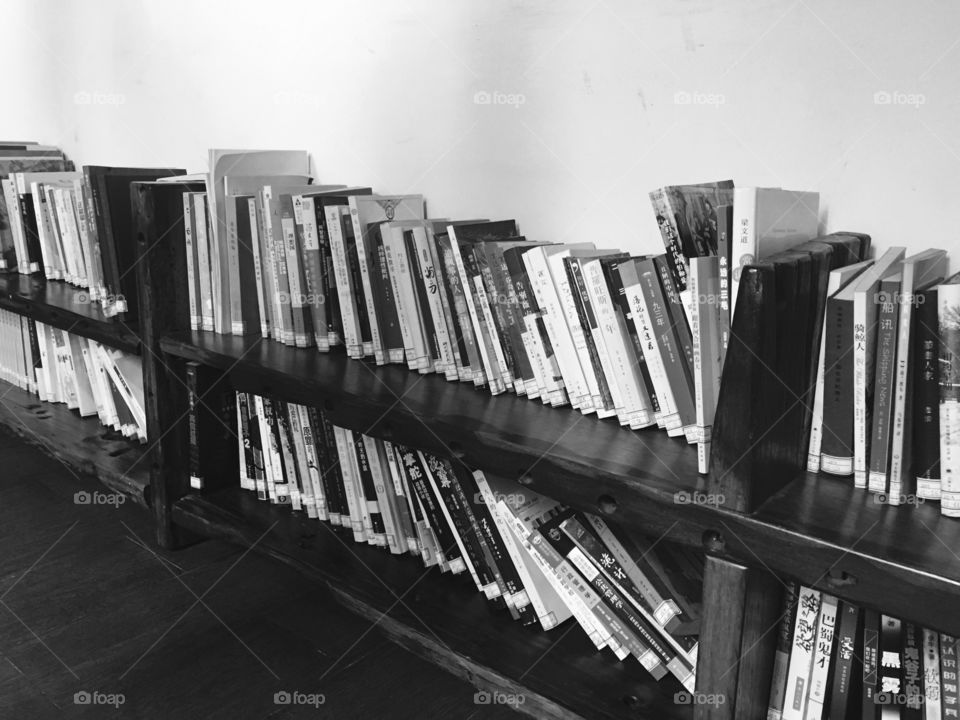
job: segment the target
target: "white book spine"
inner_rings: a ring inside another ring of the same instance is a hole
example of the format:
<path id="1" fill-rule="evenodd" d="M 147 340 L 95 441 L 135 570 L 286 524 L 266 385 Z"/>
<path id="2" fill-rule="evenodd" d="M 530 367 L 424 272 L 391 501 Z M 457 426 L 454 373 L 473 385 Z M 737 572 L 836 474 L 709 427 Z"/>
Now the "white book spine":
<path id="1" fill-rule="evenodd" d="M 909 376 L 912 369 L 909 363 L 911 344 L 911 324 L 914 305 L 915 270 L 917 266 L 913 263 L 904 263 L 903 275 L 898 312 L 897 345 L 896 359 L 894 367 L 894 398 L 891 425 L 890 476 L 888 495 L 888 502 L 892 505 L 900 505 L 902 500 L 904 476 L 910 471 L 905 462 L 912 438 L 906 437 L 909 424 L 907 409 Z"/>
<path id="2" fill-rule="evenodd" d="M 823 594 L 817 628 L 810 680 L 805 720 L 822 720 L 827 697 L 826 693 L 831 667 L 831 656 L 834 638 L 838 605 L 837 598 L 828 594 Z"/>
<path id="3" fill-rule="evenodd" d="M 867 488 L 869 466 L 868 439 L 871 429 L 868 425 L 867 402 L 867 390 L 868 368 L 872 368 L 877 334 L 876 321 L 876 305 L 873 298 L 880 284 L 876 283 L 866 291 L 855 292 L 853 299 L 853 322 L 854 332 L 853 355 L 854 379 L 854 424 L 853 428 L 854 442 L 854 487 L 863 489 Z"/>
<path id="4" fill-rule="evenodd" d="M 740 278 L 744 265 L 754 262 L 757 258 L 757 240 L 756 217 L 757 205 L 756 188 L 733 188 L 733 232 L 730 241 L 730 306 L 731 326 L 736 306 Z"/>
<path id="5" fill-rule="evenodd" d="M 787 677 L 786 692 L 782 716 L 783 720 L 804 720 L 809 692 L 812 666 L 817 634 L 817 625 L 821 604 L 821 592 L 802 585 L 798 595 L 798 602 Z"/>
<path id="6" fill-rule="evenodd" d="M 332 256 L 334 261 L 334 272 L 336 283 L 347 354 L 353 358 L 359 358 L 363 356 L 363 351 L 358 320 L 355 308 L 355 295 L 351 291 L 351 281 L 341 223 L 341 211 L 339 207 L 325 207 L 325 214 Z"/>
<path id="7" fill-rule="evenodd" d="M 923 720 L 942 720 L 943 716 L 941 664 L 938 632 L 924 628 L 922 645 L 923 657 L 923 677 L 922 686 L 924 691 L 923 706 Z M 956 707 L 952 711 L 956 716 Z"/>

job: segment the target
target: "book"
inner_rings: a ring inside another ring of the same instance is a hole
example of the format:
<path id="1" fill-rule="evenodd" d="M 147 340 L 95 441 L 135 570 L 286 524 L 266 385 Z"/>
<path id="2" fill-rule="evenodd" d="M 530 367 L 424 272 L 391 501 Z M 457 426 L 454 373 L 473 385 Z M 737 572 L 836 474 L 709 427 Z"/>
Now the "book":
<path id="1" fill-rule="evenodd" d="M 938 350 L 939 372 L 939 428 L 941 492 L 941 513 L 951 517 L 960 517 L 960 274 L 956 274 L 937 287 L 937 307 L 940 343 Z"/>
<path id="2" fill-rule="evenodd" d="M 897 337 L 897 305 L 895 301 L 900 291 L 902 276 L 900 272 L 882 280 L 875 302 L 879 305 L 876 351 L 876 365 L 873 400 L 868 487 L 872 493 L 886 493 L 889 483 L 889 460 L 894 391 L 894 377 Z"/>
<path id="3" fill-rule="evenodd" d="M 862 678 L 862 700 L 861 704 L 863 720 L 876 720 L 877 716 L 876 697 L 878 690 L 880 659 L 880 614 L 868 608 L 864 610 L 862 656 L 863 663 Z"/>
<path id="4" fill-rule="evenodd" d="M 815 646 L 813 654 L 805 716 L 805 720 L 821 720 L 824 716 L 824 707 L 828 699 L 828 683 L 830 676 L 830 661 L 833 655 L 834 638 L 837 620 L 838 599 L 831 595 L 824 593 L 821 600 L 821 605 L 817 625 Z"/>
<path id="5" fill-rule="evenodd" d="M 890 477 L 888 495 L 890 504 L 898 505 L 915 493 L 915 476 L 913 472 L 912 431 L 913 376 L 911 372 L 916 293 L 940 281 L 946 276 L 947 258 L 945 251 L 932 249 L 904 258 L 898 312 L 898 336 L 894 378 L 894 395 L 890 458 Z"/>
<path id="6" fill-rule="evenodd" d="M 782 612 L 780 616 L 776 647 L 774 656 L 768 707 L 766 718 L 770 720 L 781 720 L 787 687 L 786 687 L 797 607 L 798 586 L 796 582 L 788 582 L 783 598 Z"/>
<path id="7" fill-rule="evenodd" d="M 861 620 L 861 612 L 859 606 L 840 600 L 837 613 L 838 617 L 835 632 L 834 650 L 831 662 L 831 677 L 829 681 L 829 703 L 826 707 L 826 718 L 845 718 L 853 716 L 860 693 L 860 684 L 862 680 L 862 653 L 858 651 L 859 628 Z"/>
<path id="8" fill-rule="evenodd" d="M 944 718 L 960 715 L 960 667 L 960 653 L 958 653 L 958 639 L 942 632 L 939 636 L 940 640 L 940 656 L 941 686 L 942 690 L 941 703 Z"/>
<path id="9" fill-rule="evenodd" d="M 721 323 L 720 319 L 721 309 L 719 304 L 720 286 L 720 265 L 716 256 L 695 258 L 690 261 L 689 285 L 691 296 L 690 312 L 693 353 L 694 392 L 696 411 L 696 434 L 698 450 L 698 471 L 703 474 L 708 473 L 712 424 L 720 385 L 722 364 Z"/>
<path id="10" fill-rule="evenodd" d="M 817 637 L 817 623 L 821 608 L 821 592 L 802 585 L 798 593 L 798 604 L 794 627 L 787 677 L 785 701 L 782 716 L 783 720 L 804 720 L 808 701 L 812 666 Z"/>
<path id="11" fill-rule="evenodd" d="M 939 342 L 937 286 L 916 292 L 916 299 L 913 359 L 913 433 L 909 441 L 913 445 L 915 485 L 918 499 L 940 500 L 940 437 L 939 398 L 939 372 L 938 349 Z"/>

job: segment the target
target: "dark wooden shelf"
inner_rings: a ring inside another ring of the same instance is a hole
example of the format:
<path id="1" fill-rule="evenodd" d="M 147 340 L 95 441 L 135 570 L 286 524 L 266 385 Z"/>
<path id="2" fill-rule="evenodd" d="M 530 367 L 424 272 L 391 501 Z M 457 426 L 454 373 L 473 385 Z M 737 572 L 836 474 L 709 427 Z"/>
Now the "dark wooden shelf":
<path id="1" fill-rule="evenodd" d="M 84 418 L 62 404 L 41 402 L 37 397 L 12 384 L 0 380 L 0 426 L 20 436 L 25 440 L 40 447 L 49 454 L 57 458 L 78 474 L 94 476 L 110 489 L 122 493 L 142 506 L 150 507 L 150 493 L 147 451 L 148 446 L 129 440 L 118 433 L 101 425 L 96 416 Z"/>
<path id="2" fill-rule="evenodd" d="M 521 710 L 540 718 L 691 718 L 691 706 L 673 703 L 679 684 L 668 678 L 658 684 L 632 659 L 620 664 L 609 651 L 597 652 L 572 620 L 548 632 L 520 626 L 505 612 L 492 608 L 465 576 L 443 576 L 436 567 L 426 571 L 419 560 L 354 543 L 349 534 L 284 507 L 272 506 L 235 487 L 204 495 L 183 496 L 173 507 L 174 522 L 202 536 L 224 538 L 283 561 L 327 586 L 337 600 L 368 619 L 394 641 L 488 691 L 525 694 Z"/>
<path id="3" fill-rule="evenodd" d="M 0 307 L 76 334 L 131 353 L 139 353 L 140 339 L 132 323 L 105 316 L 99 304 L 88 301 L 86 291 L 61 281 L 50 281 L 30 275 L 0 271 Z"/>
<path id="4" fill-rule="evenodd" d="M 751 515 L 724 510 L 713 505 L 677 502 L 679 493 L 702 492 L 706 482 L 697 474 L 695 450 L 657 430 L 630 432 L 609 421 L 507 395 L 492 397 L 465 384 L 449 383 L 437 376 L 422 376 L 397 366 L 380 367 L 349 359 L 342 354 L 290 348 L 272 341 L 195 332 L 163 337 L 161 347 L 167 353 L 223 369 L 237 388 L 323 407 L 335 424 L 432 451 L 462 457 L 469 465 L 500 476 L 523 480 L 529 487 L 580 509 L 606 513 L 609 519 L 656 537 L 662 536 L 744 564 L 765 568 L 859 603 L 947 632 L 960 634 L 960 614 L 955 612 L 960 591 L 960 533 L 960 522 L 940 516 L 937 502 L 918 507 L 891 507 L 875 503 L 873 494 L 852 488 L 852 478 L 832 478 L 801 473 Z"/>

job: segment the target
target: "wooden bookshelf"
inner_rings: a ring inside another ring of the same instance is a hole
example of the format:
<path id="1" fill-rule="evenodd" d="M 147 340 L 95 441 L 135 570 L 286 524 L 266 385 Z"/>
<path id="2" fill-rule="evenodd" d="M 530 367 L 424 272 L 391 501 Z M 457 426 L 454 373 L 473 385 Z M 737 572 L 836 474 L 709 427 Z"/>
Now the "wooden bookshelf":
<path id="1" fill-rule="evenodd" d="M 338 601 L 367 619 L 392 640 L 490 692 L 523 694 L 525 699 L 521 710 L 540 718 L 605 718 L 644 717 L 669 719 L 693 717 L 691 706 L 674 704 L 674 694 L 683 689 L 672 677 L 657 683 L 633 660 L 620 664 L 609 651 L 596 652 L 578 626 L 569 623 L 549 632 L 520 626 L 504 611 L 494 610 L 466 576 L 444 576 L 436 567 L 426 570 L 418 558 L 391 555 L 381 549 L 355 544 L 350 532 L 311 520 L 284 507 L 270 506 L 236 487 L 202 495 L 192 494 L 181 498 L 173 507 L 174 521 L 199 535 L 224 539 L 252 548 L 293 566 L 305 575 L 325 585 Z"/>
<path id="2" fill-rule="evenodd" d="M 74 473 L 96 477 L 107 487 L 146 507 L 150 505 L 150 492 L 147 453 L 148 447 L 100 425 L 97 416 L 83 418 L 62 404 L 41 402 L 35 395 L 4 381 L 0 381 L 0 427 L 19 436 L 60 460 Z"/>
<path id="3" fill-rule="evenodd" d="M 98 303 L 91 302 L 87 291 L 61 281 L 49 281 L 35 276 L 9 272 L 0 272 L 0 307 L 44 323 L 99 342 L 129 353 L 139 353 L 140 340 L 132 323 L 106 317 Z"/>
<path id="4" fill-rule="evenodd" d="M 325 408 L 334 424 L 449 456 L 452 450 L 471 466 L 504 477 L 520 479 L 531 488 L 582 510 L 605 513 L 613 521 L 741 562 L 766 568 L 855 602 L 952 633 L 960 633 L 960 617 L 953 612 L 960 589 L 960 524 L 940 515 L 938 503 L 898 508 L 876 503 L 873 494 L 853 488 L 851 479 L 801 473 L 750 516 L 709 505 L 677 502 L 685 494 L 702 493 L 705 480 L 696 473 L 696 449 L 657 430 L 634 432 L 567 408 L 551 408 L 511 395 L 492 397 L 463 383 L 450 383 L 437 376 L 420 376 L 400 366 L 380 366 L 352 360 L 341 353 L 320 354 L 314 349 L 297 349 L 257 338 L 190 332 L 165 336 L 159 344 L 165 353 L 221 369 L 235 388 Z M 916 592 L 923 592 L 924 604 L 916 603 Z"/>

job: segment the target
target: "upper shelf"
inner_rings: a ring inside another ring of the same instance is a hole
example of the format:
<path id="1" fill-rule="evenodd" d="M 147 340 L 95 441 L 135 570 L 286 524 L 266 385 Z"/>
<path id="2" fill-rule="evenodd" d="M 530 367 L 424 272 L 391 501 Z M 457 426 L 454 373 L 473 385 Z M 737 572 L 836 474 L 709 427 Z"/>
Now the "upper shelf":
<path id="1" fill-rule="evenodd" d="M 99 304 L 89 301 L 87 291 L 60 281 L 50 281 L 30 275 L 0 271 L 0 307 L 107 345 L 131 353 L 139 353 L 140 340 L 130 323 L 105 316 Z"/>
<path id="2" fill-rule="evenodd" d="M 536 402 L 507 395 L 492 397 L 463 383 L 450 383 L 437 376 L 422 376 L 398 366 L 380 367 L 346 358 L 342 353 L 321 354 L 311 349 L 296 349 L 254 337 L 237 337 L 195 332 L 170 335 L 160 342 L 164 352 L 225 370 L 236 388 L 323 407 L 335 424 L 427 450 L 459 457 L 471 467 L 521 481 L 533 489 L 586 511 L 606 513 L 611 520 L 754 566 L 764 567 L 856 602 L 953 634 L 960 634 L 960 615 L 956 611 L 960 588 L 960 522 L 940 516 L 938 503 L 896 508 L 876 503 L 872 494 L 852 488 L 852 479 L 800 474 L 750 516 L 719 508 L 702 494 L 706 479 L 696 473 L 696 450 L 655 430 L 633 432 L 566 408 L 547 408 Z"/>

